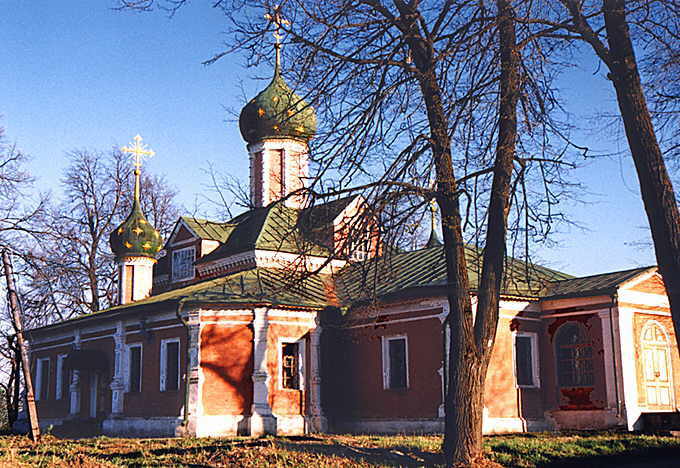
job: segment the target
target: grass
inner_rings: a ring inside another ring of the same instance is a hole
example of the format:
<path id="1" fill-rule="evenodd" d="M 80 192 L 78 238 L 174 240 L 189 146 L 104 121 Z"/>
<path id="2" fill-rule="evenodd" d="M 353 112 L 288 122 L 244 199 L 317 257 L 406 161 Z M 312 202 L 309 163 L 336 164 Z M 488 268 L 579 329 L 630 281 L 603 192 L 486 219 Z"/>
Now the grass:
<path id="1" fill-rule="evenodd" d="M 77 440 L 69 440 L 46 436 L 36 445 L 24 436 L 0 436 L 0 467 L 22 467 L 63 466 L 87 468 L 121 466 L 173 466 L 210 467 L 214 466 L 257 467 L 358 467 L 381 466 L 439 466 L 441 461 L 438 451 L 442 440 L 440 436 L 374 436 L 325 435 L 305 437 L 267 437 L 259 439 L 242 438 L 128 439 L 101 437 Z M 485 437 L 485 451 L 489 459 L 509 467 L 588 466 L 613 466 L 638 461 L 645 467 L 644 460 L 671 459 L 680 455 L 680 438 L 612 432 L 559 434 L 547 433 Z"/>

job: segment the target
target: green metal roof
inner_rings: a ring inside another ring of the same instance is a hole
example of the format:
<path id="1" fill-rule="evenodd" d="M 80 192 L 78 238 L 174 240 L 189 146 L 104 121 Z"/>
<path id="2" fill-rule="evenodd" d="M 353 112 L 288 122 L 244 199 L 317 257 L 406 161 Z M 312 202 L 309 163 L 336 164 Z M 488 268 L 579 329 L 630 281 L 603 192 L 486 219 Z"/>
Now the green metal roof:
<path id="1" fill-rule="evenodd" d="M 35 331 L 54 326 L 116 313 L 133 312 L 140 309 L 169 302 L 176 302 L 213 304 L 266 304 L 274 306 L 321 308 L 331 305 L 336 305 L 333 282 L 331 276 L 320 274 L 302 277 L 281 269 L 256 268 L 179 288 L 151 296 L 145 299 L 122 305 L 115 306 L 54 324 L 30 330 Z"/>
<path id="2" fill-rule="evenodd" d="M 111 249 L 117 258 L 132 257 L 144 257 L 155 258 L 155 256 L 160 250 L 162 246 L 162 240 L 158 231 L 148 222 L 141 209 L 138 196 L 139 195 L 135 195 L 131 211 L 127 218 L 115 229 L 110 234 L 109 240 Z"/>
<path id="3" fill-rule="evenodd" d="M 341 271 L 338 280 L 338 289 L 344 302 L 350 302 L 395 294 L 409 289 L 428 287 L 443 287 L 447 285 L 444 252 L 443 246 L 435 246 L 414 251 L 402 252 L 356 264 L 352 264 Z M 528 264 L 522 261 L 508 257 L 502 294 L 525 297 L 538 297 L 548 282 L 570 278 L 569 275 L 543 267 Z M 466 248 L 466 258 L 468 263 L 470 287 L 473 291 L 477 288 L 481 269 L 481 257 L 474 248 Z"/>
<path id="4" fill-rule="evenodd" d="M 235 225 L 230 223 L 224 223 L 186 216 L 182 216 L 181 219 L 186 224 L 202 239 L 223 242 L 228 238 Z"/>
<path id="5" fill-rule="evenodd" d="M 227 223 L 232 226 L 227 237 L 222 246 L 196 262 L 198 264 L 215 260 L 236 254 L 257 249 L 293 253 L 304 253 L 310 255 L 327 255 L 331 253 L 327 249 L 311 241 L 299 227 L 299 222 L 301 210 L 287 207 L 281 202 L 275 202 L 266 207 L 256 208 L 237 216 Z"/>
<path id="6" fill-rule="evenodd" d="M 605 294 L 614 292 L 619 285 L 645 272 L 655 269 L 657 268 L 652 266 L 638 268 L 601 274 L 567 279 L 553 282 L 549 284 L 543 294 L 544 298 L 552 298 L 591 295 L 599 293 Z"/>

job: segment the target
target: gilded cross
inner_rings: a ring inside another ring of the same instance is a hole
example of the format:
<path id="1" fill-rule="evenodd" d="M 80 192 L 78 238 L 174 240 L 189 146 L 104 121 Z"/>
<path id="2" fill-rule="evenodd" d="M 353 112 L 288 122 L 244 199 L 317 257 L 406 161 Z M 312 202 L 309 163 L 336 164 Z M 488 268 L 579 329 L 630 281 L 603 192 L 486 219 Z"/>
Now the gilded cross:
<path id="1" fill-rule="evenodd" d="M 278 5 L 273 8 L 271 15 L 270 13 L 265 14 L 264 17 L 266 19 L 271 23 L 272 23 L 276 26 L 275 31 L 273 34 L 275 41 L 276 46 L 278 47 L 283 36 L 281 33 L 283 26 L 288 26 L 291 24 L 290 21 L 282 17 L 281 12 L 281 7 L 282 6 Z"/>
<path id="2" fill-rule="evenodd" d="M 147 145 L 142 143 L 142 138 L 138 133 L 134 138 L 134 144 L 130 143 L 130 147 L 125 146 L 121 148 L 121 151 L 132 155 L 134 159 L 135 172 L 139 171 L 141 167 L 143 157 L 151 157 L 155 155 L 155 152 L 147 147 Z"/>

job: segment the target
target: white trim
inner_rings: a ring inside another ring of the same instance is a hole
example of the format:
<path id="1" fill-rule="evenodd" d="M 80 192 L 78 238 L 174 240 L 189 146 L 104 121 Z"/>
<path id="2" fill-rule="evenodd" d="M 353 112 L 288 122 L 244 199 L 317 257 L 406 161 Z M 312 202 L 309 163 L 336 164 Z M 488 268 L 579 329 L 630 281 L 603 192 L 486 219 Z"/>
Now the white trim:
<path id="1" fill-rule="evenodd" d="M 305 338 L 279 337 L 277 341 L 277 368 L 278 384 L 277 386 L 279 390 L 297 390 L 301 391 L 305 390 L 305 384 L 306 376 L 305 367 L 306 357 Z M 283 345 L 288 343 L 293 343 L 298 344 L 298 389 L 289 389 L 283 387 Z"/>
<path id="2" fill-rule="evenodd" d="M 58 354 L 56 364 L 55 387 L 55 400 L 60 400 L 64 397 L 63 392 L 63 377 L 64 361 L 68 354 Z"/>
<path id="3" fill-rule="evenodd" d="M 584 311 L 580 311 L 560 313 L 547 314 L 540 317 L 543 319 L 554 318 L 570 316 L 591 315 L 598 314 L 604 312 L 608 312 L 609 308 L 600 308 Z"/>
<path id="4" fill-rule="evenodd" d="M 516 331 L 512 331 L 512 337 L 513 341 L 512 345 L 513 365 L 513 371 L 516 388 L 526 388 L 531 389 L 540 388 L 540 370 L 538 350 L 538 335 L 536 332 Z M 532 385 L 520 385 L 517 381 L 517 368 L 516 341 L 517 337 L 526 337 L 530 339 L 531 353 L 532 381 Z"/>
<path id="5" fill-rule="evenodd" d="M 167 391 L 167 377 L 166 373 L 167 369 L 167 345 L 171 343 L 177 343 L 177 389 L 172 391 L 178 391 L 180 387 L 181 377 L 181 344 L 179 338 L 170 338 L 166 339 L 162 339 L 160 343 L 160 369 L 159 388 L 161 392 Z"/>
<path id="6" fill-rule="evenodd" d="M 662 307 L 666 308 L 670 307 L 668 297 L 664 294 L 660 294 L 640 292 L 636 291 L 624 290 L 619 292 L 618 297 L 618 302 L 637 304 L 658 307 Z"/>
<path id="7" fill-rule="evenodd" d="M 390 380 L 389 342 L 403 339 L 405 343 L 405 369 L 406 385 L 404 389 L 410 389 L 409 368 L 409 353 L 408 338 L 406 334 L 383 336 L 381 338 L 383 377 L 383 389 L 388 390 L 400 390 L 400 388 L 396 388 L 394 389 L 389 386 Z"/>
<path id="8" fill-rule="evenodd" d="M 34 400 L 38 401 L 42 400 L 42 394 L 43 386 L 47 385 L 47 390 L 45 400 L 49 400 L 49 392 L 50 374 L 51 370 L 50 367 L 51 361 L 50 357 L 36 358 L 36 375 L 35 396 Z M 47 361 L 48 370 L 47 375 L 47 383 L 43 382 L 42 375 L 43 367 Z"/>
<path id="9" fill-rule="evenodd" d="M 636 285 L 641 283 L 658 274 L 658 267 L 653 266 L 631 278 L 623 282 L 618 285 L 619 290 L 633 287 Z"/>
<path id="10" fill-rule="evenodd" d="M 131 376 L 130 357 L 132 348 L 140 348 L 140 356 L 139 377 L 140 383 L 138 392 L 141 393 L 143 389 L 142 390 L 143 374 L 143 355 L 144 353 L 143 348 L 143 344 L 140 342 L 133 343 L 125 344 L 125 362 L 124 385 L 126 393 L 130 393 Z"/>
<path id="11" fill-rule="evenodd" d="M 196 274 L 195 261 L 197 260 L 196 255 L 196 251 L 195 246 L 188 246 L 188 247 L 177 249 L 173 249 L 172 254 L 170 259 L 171 269 L 171 279 L 172 283 L 186 281 L 194 279 Z M 191 260 L 190 270 L 190 274 L 187 276 L 177 277 L 175 274 L 175 258 L 176 254 L 185 253 L 185 252 L 193 251 L 194 257 L 192 262 Z"/>
<path id="12" fill-rule="evenodd" d="M 167 241 L 165 245 L 166 249 L 169 247 L 179 245 L 184 243 L 188 241 L 194 242 L 198 239 L 201 239 L 195 231 L 184 221 L 183 217 L 180 217 L 176 223 L 174 228 Z M 180 226 L 184 226 L 191 235 L 194 236 L 194 239 L 189 239 L 182 241 L 178 242 L 174 242 L 174 237 L 178 234 Z"/>
<path id="13" fill-rule="evenodd" d="M 635 344 L 633 332 L 634 312 L 632 309 L 625 307 L 617 307 L 618 315 L 622 373 L 623 389 L 623 396 L 625 408 L 625 415 L 628 430 L 633 430 L 640 427 L 639 419 L 641 412 L 638 404 L 637 375 L 635 352 Z"/>

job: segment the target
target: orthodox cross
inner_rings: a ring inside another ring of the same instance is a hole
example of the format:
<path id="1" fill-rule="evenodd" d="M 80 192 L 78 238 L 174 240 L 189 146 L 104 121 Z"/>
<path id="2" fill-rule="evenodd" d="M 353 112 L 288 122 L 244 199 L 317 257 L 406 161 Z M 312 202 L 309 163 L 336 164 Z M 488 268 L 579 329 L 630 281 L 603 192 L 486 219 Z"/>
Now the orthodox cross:
<path id="1" fill-rule="evenodd" d="M 275 40 L 276 60 L 276 70 L 278 71 L 280 64 L 280 55 L 281 39 L 284 37 L 281 33 L 283 26 L 290 26 L 290 21 L 284 18 L 281 14 L 281 7 L 282 6 L 278 5 L 273 8 L 271 15 L 270 13 L 265 14 L 264 18 L 268 20 L 270 24 L 275 24 L 275 30 L 273 36 Z"/>
<path id="2" fill-rule="evenodd" d="M 153 150 L 147 148 L 147 145 L 142 143 L 142 138 L 138 133 L 134 138 L 134 144 L 130 143 L 131 147 L 124 146 L 121 149 L 122 152 L 130 154 L 133 156 L 134 160 L 133 164 L 135 168 L 135 174 L 138 175 L 142 164 L 142 160 L 145 156 L 150 158 L 156 154 Z"/>

